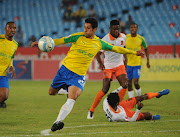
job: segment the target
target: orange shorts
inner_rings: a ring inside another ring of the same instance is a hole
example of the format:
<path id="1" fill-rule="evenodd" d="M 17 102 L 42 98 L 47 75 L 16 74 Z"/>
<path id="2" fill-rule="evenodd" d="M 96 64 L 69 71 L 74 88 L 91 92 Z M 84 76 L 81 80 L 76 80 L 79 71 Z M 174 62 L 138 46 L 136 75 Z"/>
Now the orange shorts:
<path id="1" fill-rule="evenodd" d="M 103 72 L 103 79 L 106 78 L 110 78 L 112 81 L 113 77 L 113 73 L 116 77 L 123 74 L 126 74 L 127 76 L 126 70 L 124 65 L 121 65 L 117 67 L 112 69 L 105 69 Z"/>
<path id="2" fill-rule="evenodd" d="M 133 98 L 128 99 L 119 103 L 119 105 L 123 107 L 125 111 L 127 116 L 131 118 L 134 114 L 136 112 L 132 111 L 131 112 L 132 107 L 133 109 L 136 104 L 136 100 L 134 96 Z M 143 113 L 139 113 L 138 117 L 136 121 L 142 120 L 145 119 L 144 114 Z"/>

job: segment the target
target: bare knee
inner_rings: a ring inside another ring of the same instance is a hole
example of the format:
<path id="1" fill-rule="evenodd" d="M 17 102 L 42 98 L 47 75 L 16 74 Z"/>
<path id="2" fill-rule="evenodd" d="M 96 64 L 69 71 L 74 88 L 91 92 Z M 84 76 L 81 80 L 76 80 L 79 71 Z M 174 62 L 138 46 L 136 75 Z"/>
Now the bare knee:
<path id="1" fill-rule="evenodd" d="M 132 91 L 133 90 L 132 87 L 132 82 L 128 82 L 128 91 Z"/>
<path id="2" fill-rule="evenodd" d="M 109 88 L 103 88 L 102 90 L 105 95 L 109 90 Z"/>
<path id="3" fill-rule="evenodd" d="M 1 90 L 0 95 L 0 102 L 2 102 L 8 99 L 9 91 L 7 90 Z"/>
<path id="4" fill-rule="evenodd" d="M 138 80 L 134 80 L 134 85 L 136 89 L 139 89 L 140 87 Z"/>
<path id="5" fill-rule="evenodd" d="M 103 86 L 102 90 L 105 94 L 109 91 L 110 85 L 110 83 L 111 79 L 106 78 L 104 79 L 103 80 Z"/>
<path id="6" fill-rule="evenodd" d="M 58 92 L 59 91 L 51 87 L 49 89 L 49 95 L 56 95 Z"/>
<path id="7" fill-rule="evenodd" d="M 125 81 L 123 84 L 122 82 L 122 86 L 125 90 L 128 86 L 128 85 Z"/>
<path id="8" fill-rule="evenodd" d="M 145 95 L 137 96 L 135 97 L 137 102 L 139 102 L 140 100 L 140 102 L 144 100 L 148 99 L 148 95 L 147 94 L 143 94 Z"/>

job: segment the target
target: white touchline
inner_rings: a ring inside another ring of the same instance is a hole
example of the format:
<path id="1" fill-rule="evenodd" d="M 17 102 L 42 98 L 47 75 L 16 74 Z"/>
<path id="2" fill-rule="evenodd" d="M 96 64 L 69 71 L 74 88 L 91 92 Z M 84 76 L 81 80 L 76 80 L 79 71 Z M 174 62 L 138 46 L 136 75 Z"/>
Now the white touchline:
<path id="1" fill-rule="evenodd" d="M 42 133 L 39 135 L 21 135 L 5 136 L 0 136 L 3 137 L 29 137 L 38 136 L 36 137 L 44 135 L 45 136 L 50 136 L 57 135 L 55 136 L 70 135 L 75 135 L 90 134 L 108 134 L 123 133 L 150 133 L 165 132 L 180 132 L 180 130 L 167 130 L 151 131 L 127 131 L 111 132 L 92 132 L 86 133 L 88 132 L 80 133 L 74 133 L 58 134 L 52 134 L 48 133 L 52 130 L 49 129 L 45 129 L 47 130 L 43 130 L 39 133 Z M 147 124 L 154 123 L 154 121 L 150 121 L 148 122 L 111 122 L 108 124 L 104 124 L 88 125 L 84 125 L 69 127 L 63 127 L 66 128 L 79 128 L 83 127 L 102 126 L 106 126 L 112 124 L 110 125 L 114 124 L 118 125 L 123 124 L 138 124 L 145 123 Z M 155 121 L 158 123 L 173 122 L 179 122 L 180 120 L 169 120 L 165 121 Z"/>
<path id="2" fill-rule="evenodd" d="M 148 121 L 146 122 L 116 122 L 112 123 L 111 121 L 111 124 L 117 124 L 115 125 L 126 124 L 137 124 L 146 123 L 147 124 L 154 123 L 154 121 Z M 74 128 L 89 127 L 102 126 L 106 126 L 110 124 L 96 124 L 94 125 L 84 125 L 69 127 L 63 127 L 66 128 Z M 46 130 L 41 131 L 41 135 L 46 135 L 44 136 L 48 135 L 52 135 L 48 132 L 52 131 L 50 129 L 46 129 Z M 180 121 L 180 120 L 169 120 L 165 121 L 156 121 L 161 123 L 166 122 L 176 122 Z M 87 134 L 85 133 L 80 133 L 83 134 Z M 151 132 L 153 131 L 149 131 L 147 132 Z M 127 132 L 132 132 L 130 131 L 129 131 Z M 114 133 L 113 131 L 112 133 Z M 70 135 L 69 133 L 68 135 Z"/>

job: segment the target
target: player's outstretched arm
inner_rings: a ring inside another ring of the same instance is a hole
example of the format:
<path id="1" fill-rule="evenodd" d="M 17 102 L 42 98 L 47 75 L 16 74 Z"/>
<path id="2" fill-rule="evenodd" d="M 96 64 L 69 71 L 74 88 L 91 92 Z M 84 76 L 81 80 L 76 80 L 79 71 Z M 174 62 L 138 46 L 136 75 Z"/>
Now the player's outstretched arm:
<path id="1" fill-rule="evenodd" d="M 37 47 L 38 45 L 38 41 L 34 41 L 36 42 L 32 42 L 31 47 Z"/>
<path id="2" fill-rule="evenodd" d="M 144 54 L 145 54 L 143 50 L 138 50 L 136 54 L 138 56 L 144 56 Z"/>
<path id="3" fill-rule="evenodd" d="M 141 50 L 135 51 L 124 48 L 118 46 L 114 46 L 109 43 L 106 42 L 102 40 L 100 40 L 102 45 L 102 49 L 104 50 L 108 50 L 122 54 L 133 54 L 139 56 L 144 56 L 144 52 Z"/>

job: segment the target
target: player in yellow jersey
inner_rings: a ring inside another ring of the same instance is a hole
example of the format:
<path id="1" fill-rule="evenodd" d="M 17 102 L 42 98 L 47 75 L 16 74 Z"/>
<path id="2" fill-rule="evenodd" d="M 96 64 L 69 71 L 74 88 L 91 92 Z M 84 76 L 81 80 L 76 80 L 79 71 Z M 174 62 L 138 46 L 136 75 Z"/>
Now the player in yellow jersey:
<path id="1" fill-rule="evenodd" d="M 50 87 L 49 91 L 49 95 L 56 95 L 58 92 L 60 88 L 66 88 L 68 92 L 68 98 L 66 102 L 61 108 L 60 112 L 56 120 L 51 128 L 52 131 L 54 131 L 62 129 L 64 125 L 63 121 L 71 111 L 74 105 L 75 101 L 81 94 L 84 88 L 85 80 L 85 76 L 91 62 L 94 57 L 98 52 L 100 50 L 108 50 L 113 51 L 118 53 L 127 54 L 142 55 L 144 54 L 142 50 L 136 51 L 132 51 L 121 47 L 115 46 L 112 45 L 102 40 L 95 36 L 95 33 L 97 29 L 98 25 L 97 21 L 93 18 L 89 18 L 85 20 L 84 28 L 84 32 L 71 35 L 69 37 L 65 37 L 58 39 L 54 39 L 55 45 L 63 44 L 68 43 L 72 43 L 72 45 L 67 55 L 63 61 L 62 60 L 62 65 L 56 75 Z M 34 46 L 38 44 L 38 42 L 35 42 L 31 44 Z"/>
<path id="2" fill-rule="evenodd" d="M 129 98 L 135 97 L 134 96 L 134 92 L 132 86 L 132 80 L 133 80 L 135 88 L 135 91 L 138 97 L 139 96 L 141 95 L 141 89 L 139 84 L 139 80 L 141 71 L 141 57 L 139 56 L 135 56 L 131 54 L 127 54 L 127 66 L 128 84 L 128 92 Z M 127 49 L 136 51 L 141 49 L 142 46 L 145 50 L 145 52 L 147 60 L 147 67 L 150 68 L 149 59 L 149 53 L 147 45 L 144 38 L 141 36 L 137 34 L 138 29 L 138 25 L 135 23 L 134 23 L 130 25 L 130 30 L 131 34 L 126 35 L 126 44 L 125 44 Z"/>
<path id="3" fill-rule="evenodd" d="M 16 78 L 15 69 L 14 71 L 13 63 L 13 59 L 16 51 L 18 47 L 18 43 L 13 39 L 14 34 L 15 36 L 16 30 L 16 26 L 14 22 L 7 22 L 4 31 L 5 29 L 5 35 L 0 35 L 0 108 L 6 108 L 6 105 L 4 101 L 7 100 L 9 93 L 9 82 L 6 76 L 7 74 L 7 70 L 9 67 L 9 72 L 13 72 L 12 73 L 13 78 Z"/>

